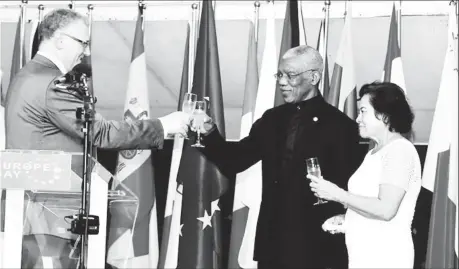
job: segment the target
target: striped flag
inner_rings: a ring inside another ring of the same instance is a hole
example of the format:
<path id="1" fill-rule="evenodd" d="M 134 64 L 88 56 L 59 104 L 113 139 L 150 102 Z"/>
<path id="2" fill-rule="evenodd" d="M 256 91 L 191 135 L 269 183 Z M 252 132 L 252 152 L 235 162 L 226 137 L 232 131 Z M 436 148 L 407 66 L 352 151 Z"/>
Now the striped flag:
<path id="1" fill-rule="evenodd" d="M 339 46 L 331 80 L 329 93 L 326 100 L 332 105 L 336 107 L 342 111 L 352 119 L 356 119 L 357 115 L 357 94 L 353 54 L 352 43 L 352 12 L 351 3 L 348 1 L 344 25 Z"/>
<path id="2" fill-rule="evenodd" d="M 399 86 L 407 93 L 405 81 L 401 56 L 401 50 L 399 45 L 398 24 L 396 16 L 396 10 L 395 3 L 394 1 L 390 22 L 390 28 L 389 33 L 388 44 L 384 68 L 382 76 L 382 81 L 395 83 Z"/>
<path id="3" fill-rule="evenodd" d="M 422 183 L 423 187 L 433 192 L 431 214 L 426 263 L 426 268 L 458 268 L 458 160 L 458 65 L 457 61 L 458 53 L 458 44 L 457 19 L 455 11 L 455 5 L 451 4 L 449 16 L 448 43 L 434 116 L 432 124 L 427 153 L 423 173 Z"/>
<path id="4" fill-rule="evenodd" d="M 136 195 L 139 201 L 139 205 L 133 228 L 122 226 L 133 212 L 112 215 L 111 224 L 113 236 L 110 237 L 109 248 L 107 262 L 119 268 L 156 268 L 158 261 L 158 245 L 154 177 L 154 169 L 152 165 L 151 150 L 124 150 L 119 153 L 116 178 Z M 135 32 L 126 99 L 124 117 L 127 122 L 138 119 L 146 119 L 150 117 L 145 53 L 144 44 L 144 29 L 143 5 L 139 5 L 139 12 Z"/>
<path id="5" fill-rule="evenodd" d="M 195 142 L 194 138 L 186 140 L 177 176 L 178 185 L 182 187 L 183 201 L 180 219 L 181 233 L 179 240 L 179 246 L 177 268 L 222 268 L 222 246 L 220 228 L 221 213 L 218 205 L 219 199 L 227 189 L 228 182 L 213 163 L 207 160 L 198 149 L 191 147 Z M 200 25 L 193 79 L 192 93 L 196 94 L 199 100 L 208 99 L 208 113 L 214 121 L 223 137 L 225 137 L 225 128 L 220 70 L 214 14 L 211 1 L 203 1 L 201 14 Z"/>
<path id="6" fill-rule="evenodd" d="M 288 0 L 286 7 L 286 13 L 285 15 L 279 57 L 279 62 L 286 51 L 294 47 L 307 44 L 302 10 L 301 1 L 299 2 L 296 0 Z M 275 100 L 274 106 L 284 104 L 284 100 L 280 91 L 278 85 L 276 85 Z"/>
<path id="7" fill-rule="evenodd" d="M 328 96 L 329 92 L 330 82 L 329 84 L 330 79 L 329 77 L 328 62 L 328 58 L 326 54 L 325 41 L 325 30 L 326 32 L 325 25 L 325 20 L 324 18 L 321 22 L 319 30 L 319 34 L 317 44 L 317 49 L 321 55 L 323 59 L 324 64 L 324 68 L 322 78 L 320 82 L 320 87 L 321 92 L 324 97 Z"/>
<path id="8" fill-rule="evenodd" d="M 182 185 L 177 185 L 177 174 L 178 172 L 184 144 L 184 139 L 177 135 L 174 140 L 167 195 L 165 210 L 159 261 L 158 268 L 162 269 L 171 268 L 177 268 L 179 237 L 181 233 L 181 228 L 180 219 L 182 204 Z M 184 58 L 182 70 L 181 85 L 177 110 L 182 110 L 181 106 L 184 94 L 188 92 L 189 84 L 189 70 L 190 36 L 191 27 L 189 22 L 187 28 L 187 36 L 185 45 Z"/>
<path id="9" fill-rule="evenodd" d="M 248 221 L 249 209 L 244 203 L 247 199 L 246 195 L 251 195 L 250 190 L 250 185 L 253 175 L 254 169 L 250 168 L 245 171 L 238 174 L 236 178 L 235 190 L 233 207 L 232 222 L 228 268 L 243 268 L 240 264 L 238 260 L 240 256 L 249 256 L 244 258 L 252 262 L 253 253 L 244 253 L 240 252 L 244 235 Z M 257 47 L 256 34 L 254 25 L 251 21 L 250 24 L 248 50 L 245 90 L 243 106 L 243 113 L 241 123 L 240 138 L 242 139 L 248 135 L 253 123 L 255 104 L 257 94 L 259 78 L 258 74 L 257 51 Z M 246 262 L 241 263 L 246 265 Z"/>

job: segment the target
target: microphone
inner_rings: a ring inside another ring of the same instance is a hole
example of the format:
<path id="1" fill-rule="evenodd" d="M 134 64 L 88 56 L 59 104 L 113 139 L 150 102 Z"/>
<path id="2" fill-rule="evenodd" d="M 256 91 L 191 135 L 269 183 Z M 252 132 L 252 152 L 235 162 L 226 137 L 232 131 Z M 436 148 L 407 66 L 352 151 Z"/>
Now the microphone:
<path id="1" fill-rule="evenodd" d="M 61 77 L 55 80 L 55 84 L 66 83 L 70 83 L 81 82 L 83 78 L 89 78 L 92 76 L 92 72 L 91 67 L 87 64 L 81 63 L 77 65 L 73 68 L 73 69 Z"/>

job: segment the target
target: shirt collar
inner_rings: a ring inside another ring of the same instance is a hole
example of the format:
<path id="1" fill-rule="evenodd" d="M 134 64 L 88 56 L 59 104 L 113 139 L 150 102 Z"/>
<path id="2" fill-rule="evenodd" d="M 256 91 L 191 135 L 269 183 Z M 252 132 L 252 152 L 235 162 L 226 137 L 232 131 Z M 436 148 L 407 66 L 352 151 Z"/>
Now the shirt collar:
<path id="1" fill-rule="evenodd" d="M 55 64 L 57 68 L 61 71 L 62 74 L 66 74 L 68 72 L 64 66 L 64 64 L 56 57 L 52 55 L 42 51 L 39 51 L 36 53 L 44 57 L 45 57 Z"/>
<path id="2" fill-rule="evenodd" d="M 316 95 L 316 96 L 306 100 L 301 101 L 297 103 L 293 104 L 298 110 L 302 110 L 306 108 L 309 110 L 310 109 L 314 109 L 323 104 L 324 100 L 323 97 L 320 92 Z"/>

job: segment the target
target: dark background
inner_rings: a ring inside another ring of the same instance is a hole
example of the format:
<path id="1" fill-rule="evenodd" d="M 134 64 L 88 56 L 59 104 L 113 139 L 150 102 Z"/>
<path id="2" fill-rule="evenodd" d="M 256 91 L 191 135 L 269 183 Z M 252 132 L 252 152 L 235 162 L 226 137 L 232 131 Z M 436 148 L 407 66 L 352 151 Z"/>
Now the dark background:
<path id="1" fill-rule="evenodd" d="M 170 166 L 172 152 L 173 140 L 166 140 L 164 144 L 163 150 L 156 151 L 152 151 L 152 160 L 155 170 L 155 180 L 158 223 L 158 233 L 161 246 L 162 230 L 168 185 Z M 426 255 L 432 196 L 431 192 L 421 187 L 421 191 L 419 196 L 413 221 L 413 236 L 415 248 L 415 268 L 422 268 L 425 261 Z M 234 184 L 230 184 L 229 189 L 220 199 L 220 206 L 222 214 L 224 218 L 222 222 L 222 235 L 224 246 L 224 254 L 228 255 L 229 251 L 229 244 L 231 228 L 231 217 L 233 205 L 234 189 Z M 110 172 L 115 173 L 118 151 L 113 151 L 98 149 L 98 159 Z M 417 150 L 423 167 L 427 150 L 427 145 L 415 145 Z M 363 161 L 365 155 L 368 150 L 368 144 L 362 142 L 359 153 Z M 223 264 L 227 265 L 227 255 Z"/>

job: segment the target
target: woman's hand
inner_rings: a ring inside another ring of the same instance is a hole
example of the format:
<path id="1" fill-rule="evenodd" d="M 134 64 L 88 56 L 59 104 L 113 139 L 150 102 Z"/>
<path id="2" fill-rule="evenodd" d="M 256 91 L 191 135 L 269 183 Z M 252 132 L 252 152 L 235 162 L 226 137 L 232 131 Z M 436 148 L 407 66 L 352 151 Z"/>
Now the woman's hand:
<path id="1" fill-rule="evenodd" d="M 311 189 L 317 197 L 331 201 L 335 201 L 342 202 L 342 198 L 345 191 L 334 184 L 322 178 L 319 178 L 315 176 L 308 174 L 307 176 L 311 181 L 310 185 Z"/>
<path id="2" fill-rule="evenodd" d="M 322 228 L 323 230 L 332 234 L 341 233 L 345 233 L 344 220 L 345 222 L 344 215 L 345 214 L 341 214 L 332 217 L 326 220 L 322 226 Z"/>

